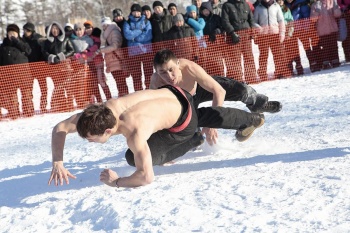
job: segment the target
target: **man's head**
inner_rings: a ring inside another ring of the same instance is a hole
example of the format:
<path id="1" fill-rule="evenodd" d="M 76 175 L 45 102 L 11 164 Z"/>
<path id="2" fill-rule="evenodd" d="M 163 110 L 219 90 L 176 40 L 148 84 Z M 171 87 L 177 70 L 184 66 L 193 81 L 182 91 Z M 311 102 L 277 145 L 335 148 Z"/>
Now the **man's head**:
<path id="1" fill-rule="evenodd" d="M 8 38 L 14 37 L 17 38 L 19 37 L 20 30 L 18 26 L 15 24 L 9 24 L 7 27 L 7 34 Z"/>
<path id="2" fill-rule="evenodd" d="M 154 65 L 156 72 L 163 80 L 169 84 L 173 85 L 177 85 L 182 79 L 182 73 L 180 69 L 179 62 L 179 61 L 175 55 L 171 50 L 166 49 L 162 49 L 155 54 L 154 61 Z"/>
<path id="3" fill-rule="evenodd" d="M 35 27 L 33 23 L 27 22 L 28 23 L 24 24 L 23 29 L 24 34 L 23 34 L 24 36 L 29 38 L 30 37 L 32 36 L 35 31 Z"/>
<path id="4" fill-rule="evenodd" d="M 171 15 L 174 16 L 177 14 L 177 7 L 175 3 L 170 3 L 168 6 L 168 10 Z"/>
<path id="5" fill-rule="evenodd" d="M 141 17 L 142 7 L 138 4 L 133 4 L 131 7 L 130 11 L 132 15 L 136 18 L 140 18 Z"/>
<path id="6" fill-rule="evenodd" d="M 152 5 L 154 13 L 158 15 L 159 15 L 163 14 L 164 8 L 163 4 L 161 3 L 163 2 L 158 1 L 154 1 L 153 5 Z"/>
<path id="7" fill-rule="evenodd" d="M 149 19 L 150 19 L 152 15 L 152 11 L 150 7 L 148 5 L 144 5 L 143 7 L 142 5 L 142 14 L 144 14 L 148 20 Z"/>
<path id="8" fill-rule="evenodd" d="M 115 126 L 117 124 L 117 120 L 110 109 L 103 104 L 92 104 L 87 107 L 82 113 L 77 123 L 77 131 L 80 137 L 88 139 L 91 142 L 105 143 L 109 138 L 112 134 L 112 130 Z"/>

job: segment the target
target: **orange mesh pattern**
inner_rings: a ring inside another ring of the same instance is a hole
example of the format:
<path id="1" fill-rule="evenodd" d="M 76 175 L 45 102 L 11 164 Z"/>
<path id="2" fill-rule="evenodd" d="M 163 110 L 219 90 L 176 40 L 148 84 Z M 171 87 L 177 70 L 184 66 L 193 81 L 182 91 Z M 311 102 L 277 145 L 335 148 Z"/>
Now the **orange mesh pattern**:
<path id="1" fill-rule="evenodd" d="M 242 40 L 248 40 L 247 47 L 251 46 L 252 60 L 245 58 L 242 53 L 247 50 L 239 44 L 233 46 L 231 36 L 217 35 L 215 42 L 211 42 L 207 36 L 204 37 L 207 47 L 200 47 L 196 37 L 151 44 L 154 52 L 134 57 L 128 57 L 127 48 L 121 49 L 123 69 L 106 73 L 103 66 L 98 68 L 92 61 L 78 60 L 67 60 L 58 64 L 49 65 L 45 62 L 41 62 L 7 66 L 0 66 L 0 97 L 1 117 L 8 119 L 16 119 L 20 117 L 28 117 L 41 113 L 65 112 L 84 108 L 88 103 L 100 102 L 110 98 L 120 96 L 149 87 L 150 76 L 153 72 L 153 57 L 155 52 L 163 48 L 171 49 L 180 58 L 186 58 L 199 64 L 211 75 L 227 76 L 249 84 L 281 78 L 290 78 L 297 74 L 308 73 L 314 69 L 315 62 L 321 70 L 324 61 L 319 61 L 319 57 L 322 52 L 322 47 L 319 43 L 323 40 L 322 44 L 333 41 L 336 35 L 321 38 L 317 34 L 315 23 L 311 19 L 295 22 L 294 28 L 305 28 L 301 30 L 295 30 L 292 38 L 286 37 L 285 42 L 281 46 L 277 35 L 262 35 L 257 32 L 247 31 L 238 32 Z M 334 48 L 339 53 L 339 57 L 343 60 L 343 51 L 341 42 L 337 42 L 338 46 Z M 276 45 L 284 47 L 279 53 Z M 302 69 L 302 73 L 297 64 L 298 59 Z"/>

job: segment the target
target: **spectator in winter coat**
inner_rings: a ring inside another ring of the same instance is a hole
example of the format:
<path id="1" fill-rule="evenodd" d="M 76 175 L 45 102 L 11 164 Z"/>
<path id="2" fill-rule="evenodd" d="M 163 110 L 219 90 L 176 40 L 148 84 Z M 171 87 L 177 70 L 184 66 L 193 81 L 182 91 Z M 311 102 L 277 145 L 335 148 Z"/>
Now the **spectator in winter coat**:
<path id="1" fill-rule="evenodd" d="M 315 72 L 321 69 L 322 64 L 318 64 L 313 53 L 313 45 L 316 45 L 318 38 L 314 24 L 310 20 L 310 0 L 285 0 L 285 4 L 291 11 L 294 21 L 294 31 L 293 36 L 295 39 L 299 39 L 302 44 L 309 62 L 311 72 Z"/>
<path id="2" fill-rule="evenodd" d="M 118 97 L 128 94 L 128 88 L 126 82 L 126 78 L 125 73 L 123 70 L 123 65 L 122 60 L 125 59 L 124 54 L 121 49 L 123 38 L 121 30 L 116 23 L 111 21 L 110 17 L 104 17 L 101 21 L 102 29 L 103 27 L 103 32 L 102 36 L 105 41 L 105 47 L 101 47 L 101 49 L 96 51 L 96 54 L 104 53 L 104 55 L 106 66 L 106 72 L 111 73 L 117 85 L 118 91 Z"/>
<path id="3" fill-rule="evenodd" d="M 85 34 L 85 26 L 81 23 L 77 23 L 74 25 L 74 29 L 76 37 L 76 38 L 73 39 L 72 42 L 76 54 L 86 53 L 88 48 L 92 47 L 93 45 L 93 41 L 89 36 Z"/>
<path id="4" fill-rule="evenodd" d="M 259 48 L 260 55 L 259 56 L 259 66 L 258 73 L 260 80 L 265 81 L 267 80 L 267 68 L 269 49 L 271 49 L 275 66 L 275 78 L 289 77 L 292 75 L 288 70 L 287 63 L 285 59 L 284 52 L 283 44 L 285 37 L 285 26 L 283 14 L 280 6 L 272 0 L 262 0 L 260 4 L 255 8 L 254 15 L 255 22 L 261 26 L 260 32 L 255 41 Z"/>
<path id="5" fill-rule="evenodd" d="M 339 67 L 340 65 L 339 57 L 338 53 L 337 34 L 338 30 L 339 30 L 336 19 L 341 16 L 341 11 L 338 5 L 336 0 L 318 0 L 312 4 L 311 9 L 311 18 L 316 21 L 316 25 L 317 31 L 319 38 L 318 44 L 314 51 L 314 55 L 316 58 L 318 64 L 322 64 L 322 69 L 328 69 L 333 67 Z"/>
<path id="6" fill-rule="evenodd" d="M 106 82 L 107 80 L 104 71 L 104 61 L 103 57 L 101 53 L 95 54 L 100 49 L 101 45 L 101 29 L 95 27 L 92 31 L 90 37 L 94 41 L 93 46 L 89 48 L 86 54 L 89 68 L 89 78 L 88 89 L 90 89 L 93 96 L 96 97 L 97 102 L 102 103 L 102 97 L 99 91 L 98 83 L 101 87 L 107 100 L 113 97 L 112 96 L 108 86 Z"/>
<path id="7" fill-rule="evenodd" d="M 24 116 L 33 116 L 34 112 L 34 108 L 32 100 L 33 96 L 32 95 L 33 81 L 30 70 L 28 66 L 28 58 L 31 53 L 31 48 L 19 35 L 20 31 L 18 26 L 15 24 L 9 24 L 6 29 L 7 33 L 0 47 L 0 66 L 5 66 L 19 64 L 23 64 L 14 67 L 10 78 L 2 75 L 0 79 L 0 85 L 6 89 L 6 93 L 1 93 L 0 106 L 8 110 L 8 117 L 15 119 L 20 116 L 17 92 L 17 88 L 20 88 L 22 96 L 22 107 Z"/>
<path id="8" fill-rule="evenodd" d="M 32 77 L 37 79 L 38 81 L 41 93 L 40 102 L 40 109 L 41 113 L 42 113 L 46 112 L 47 100 L 47 90 L 46 73 L 40 72 L 38 72 L 37 62 L 44 61 L 44 58 L 42 52 L 42 46 L 46 38 L 39 34 L 35 32 L 35 27 L 33 23 L 27 22 L 23 27 L 23 40 L 27 42 L 31 48 L 31 52 L 32 51 L 28 57 L 29 63 L 29 69 L 30 67 Z"/>
<path id="9" fill-rule="evenodd" d="M 203 18 L 199 17 L 199 14 L 197 14 L 197 8 L 195 5 L 191 5 L 187 7 L 186 8 L 185 21 L 188 25 L 192 27 L 195 33 L 198 42 L 199 50 L 199 54 L 200 54 L 195 61 L 195 62 L 199 64 L 205 69 L 207 69 L 207 46 L 206 42 L 204 38 L 203 30 L 205 26 L 205 22 Z"/>
<path id="10" fill-rule="evenodd" d="M 76 37 L 73 39 L 71 41 L 75 50 L 75 53 L 73 57 L 74 61 L 72 63 L 72 67 L 74 71 L 75 76 L 73 80 L 72 78 L 71 85 L 75 87 L 71 89 L 73 94 L 72 99 L 74 98 L 77 104 L 78 108 L 82 108 L 86 103 L 91 102 L 92 88 L 91 90 L 92 85 L 91 84 L 92 80 L 86 77 L 90 75 L 88 75 L 88 70 L 86 70 L 84 66 L 87 59 L 87 53 L 94 43 L 90 36 L 86 35 L 85 30 L 85 26 L 81 23 L 76 23 L 74 26 L 74 32 Z"/>
<path id="11" fill-rule="evenodd" d="M 252 12 L 249 6 L 245 0 L 229 0 L 223 4 L 222 11 L 222 25 L 227 34 L 227 42 L 229 47 L 223 51 L 224 56 L 227 69 L 227 77 L 231 77 L 239 81 L 256 82 L 256 70 L 252 47 L 252 37 L 256 26 Z M 241 63 L 242 58 L 243 55 L 244 67 L 244 74 Z"/>
<path id="12" fill-rule="evenodd" d="M 223 30 L 220 16 L 212 12 L 212 6 L 210 2 L 203 2 L 200 8 L 200 17 L 204 19 L 205 23 L 205 26 L 203 30 L 207 43 L 207 63 L 208 65 L 206 70 L 208 74 L 213 75 L 219 75 L 224 76 L 224 72 L 223 59 L 222 53 L 220 53 L 220 46 L 222 46 L 224 42 L 222 34 Z"/>
<path id="13" fill-rule="evenodd" d="M 177 7 L 175 3 L 170 3 L 168 6 L 168 10 L 170 14 L 170 15 L 175 16 L 177 13 Z"/>
<path id="14" fill-rule="evenodd" d="M 143 90 L 141 75 L 142 77 L 141 62 L 143 65 L 145 80 L 145 85 L 148 89 L 151 76 L 153 72 L 152 56 L 152 29 L 150 21 L 145 18 L 145 15 L 142 15 L 142 7 L 138 4 L 133 4 L 131 7 L 131 12 L 128 20 L 124 24 L 124 35 L 127 40 L 128 48 L 129 61 L 130 63 L 128 69 L 133 79 L 134 87 L 134 91 Z"/>
<path id="15" fill-rule="evenodd" d="M 342 40 L 342 45 L 345 57 L 345 61 L 348 62 L 350 62 L 350 0 L 337 0 L 338 4 L 341 9 L 343 16 L 344 17 L 345 17 L 347 29 L 347 36 L 345 40 L 343 42 Z"/>
<path id="16" fill-rule="evenodd" d="M 122 38 L 123 38 L 122 47 L 123 48 L 127 47 L 127 41 L 125 37 L 124 38 L 123 26 L 126 21 L 127 20 L 123 17 L 123 13 L 121 9 L 117 8 L 115 9 L 114 9 L 112 13 L 113 13 L 113 22 L 115 22 L 121 30 Z"/>
<path id="17" fill-rule="evenodd" d="M 153 13 L 151 22 L 153 38 L 152 42 L 160 42 L 164 40 L 164 37 L 166 33 L 172 26 L 172 15 L 170 15 L 166 9 L 164 9 L 162 2 L 158 1 L 154 1 L 153 5 L 153 9 L 154 13 Z M 159 44 L 155 46 L 162 47 L 162 46 L 163 45 Z"/>
<path id="18" fill-rule="evenodd" d="M 70 40 L 65 35 L 63 27 L 57 22 L 53 22 L 47 29 L 47 39 L 44 43 L 43 48 L 43 54 L 46 61 L 54 66 L 48 70 L 48 76 L 53 78 L 54 85 L 54 89 L 53 94 L 51 100 L 51 111 L 68 111 L 72 110 L 73 102 L 67 102 L 67 98 L 65 96 L 65 91 L 68 92 L 67 96 L 72 96 L 71 91 L 71 86 L 69 82 L 71 78 L 71 72 L 70 61 L 67 62 L 66 59 L 73 56 L 75 52 L 72 44 Z"/>
<path id="19" fill-rule="evenodd" d="M 173 17 L 173 22 L 174 26 L 168 31 L 164 38 L 167 42 L 165 44 L 167 48 L 168 48 L 176 54 L 176 56 L 185 58 L 193 61 L 195 56 L 199 56 L 196 52 L 198 48 L 198 45 L 193 28 L 184 23 L 183 15 L 179 13 Z"/>
<path id="20" fill-rule="evenodd" d="M 294 30 L 294 20 L 290 10 L 284 3 L 284 0 L 277 0 L 277 2 L 281 7 L 281 8 L 286 26 L 286 37 L 284 43 L 284 51 L 286 56 L 286 60 L 288 65 L 288 68 L 291 74 L 294 74 L 293 69 L 293 62 L 295 62 L 295 67 L 297 71 L 297 75 L 302 75 L 304 74 L 299 50 L 298 39 L 297 37 L 293 36 Z"/>

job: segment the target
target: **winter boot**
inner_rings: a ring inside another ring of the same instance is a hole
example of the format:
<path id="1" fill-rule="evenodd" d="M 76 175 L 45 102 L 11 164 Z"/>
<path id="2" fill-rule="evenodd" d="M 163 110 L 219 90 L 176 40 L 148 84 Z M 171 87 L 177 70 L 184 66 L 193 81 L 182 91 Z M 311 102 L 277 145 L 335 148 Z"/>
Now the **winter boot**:
<path id="1" fill-rule="evenodd" d="M 246 105 L 251 112 L 258 112 L 258 110 L 262 108 L 262 107 L 268 103 L 268 97 L 264 95 L 260 94 L 256 94 L 256 96 L 255 100 L 253 104 L 248 104 Z"/>
<path id="2" fill-rule="evenodd" d="M 264 115 L 262 114 L 258 114 L 254 113 L 252 117 L 252 125 L 236 131 L 235 138 L 240 142 L 246 141 L 252 135 L 255 130 L 256 129 L 260 127 L 264 124 Z"/>

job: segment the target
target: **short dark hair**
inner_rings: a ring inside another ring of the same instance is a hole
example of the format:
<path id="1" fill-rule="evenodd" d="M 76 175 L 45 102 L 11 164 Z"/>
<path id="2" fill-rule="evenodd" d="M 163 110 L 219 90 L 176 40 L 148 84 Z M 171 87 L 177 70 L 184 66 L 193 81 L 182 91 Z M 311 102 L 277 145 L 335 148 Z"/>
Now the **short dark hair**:
<path id="1" fill-rule="evenodd" d="M 83 111 L 77 123 L 77 129 L 78 133 L 82 138 L 86 138 L 88 133 L 90 133 L 90 135 L 102 135 L 105 131 L 107 129 L 112 128 L 116 125 L 117 121 L 117 120 L 114 115 L 110 108 L 107 107 L 103 104 L 91 104 Z"/>
<path id="2" fill-rule="evenodd" d="M 155 54 L 153 62 L 155 68 L 160 65 L 162 65 L 170 61 L 171 60 L 177 60 L 177 58 L 176 56 L 171 50 L 167 49 L 161 49 Z"/>

